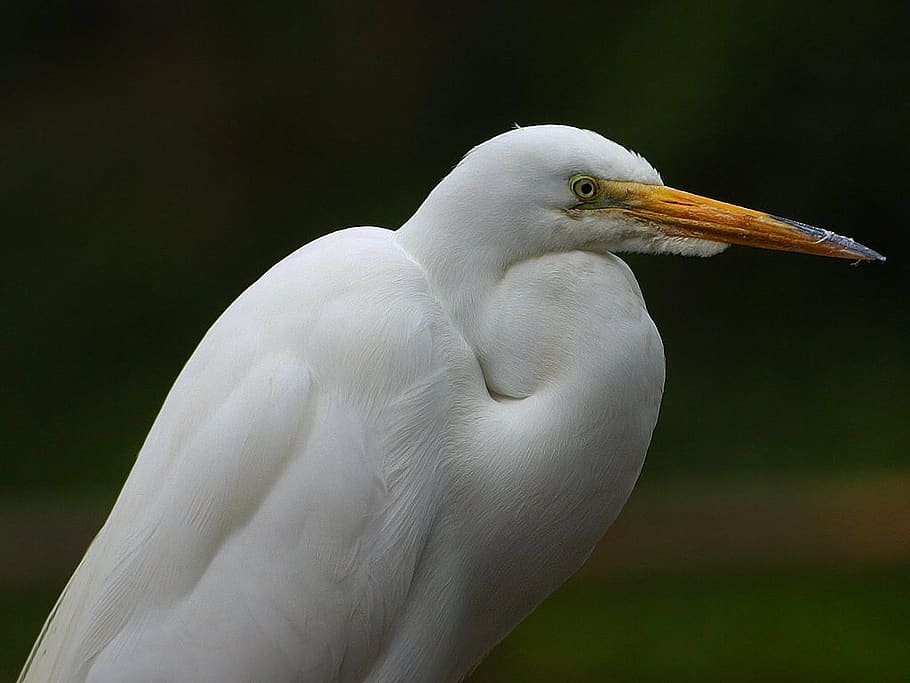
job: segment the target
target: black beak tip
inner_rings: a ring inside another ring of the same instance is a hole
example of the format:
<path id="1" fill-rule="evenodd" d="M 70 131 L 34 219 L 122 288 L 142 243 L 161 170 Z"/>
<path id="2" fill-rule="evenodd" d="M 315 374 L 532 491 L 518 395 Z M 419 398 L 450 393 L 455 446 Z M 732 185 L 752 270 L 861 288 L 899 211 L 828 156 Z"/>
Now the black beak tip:
<path id="1" fill-rule="evenodd" d="M 842 248 L 844 252 L 861 260 L 885 262 L 887 257 L 863 245 L 848 237 L 842 236 L 832 232 L 790 219 L 778 216 L 771 216 L 775 219 L 787 224 L 816 239 L 820 242 L 830 242 Z"/>

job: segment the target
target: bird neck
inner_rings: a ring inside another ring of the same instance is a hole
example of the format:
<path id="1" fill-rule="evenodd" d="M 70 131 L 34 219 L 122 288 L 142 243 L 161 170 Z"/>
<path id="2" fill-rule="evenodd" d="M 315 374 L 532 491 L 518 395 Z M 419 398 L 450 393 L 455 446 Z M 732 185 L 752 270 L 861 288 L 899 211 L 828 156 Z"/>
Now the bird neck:
<path id="1" fill-rule="evenodd" d="M 445 211 L 425 206 L 395 232 L 395 242 L 424 270 L 433 293 L 446 310 L 454 324 L 471 345 L 476 344 L 478 329 L 478 315 L 490 293 L 502 277 L 508 266 L 499 255 L 503 252 L 494 246 L 479 250 L 471 219 L 460 213 L 456 219 Z"/>

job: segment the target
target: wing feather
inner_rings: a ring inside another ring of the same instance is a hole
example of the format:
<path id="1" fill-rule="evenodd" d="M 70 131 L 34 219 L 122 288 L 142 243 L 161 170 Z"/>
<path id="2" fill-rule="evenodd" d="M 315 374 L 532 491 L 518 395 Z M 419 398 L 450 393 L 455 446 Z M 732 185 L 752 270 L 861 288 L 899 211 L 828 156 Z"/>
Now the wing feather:
<path id="1" fill-rule="evenodd" d="M 422 275 L 390 242 L 386 231 L 353 230 L 306 247 L 279 264 L 235 302 L 208 333 L 172 388 L 110 515 L 51 612 L 18 683 L 78 683 L 172 681 L 241 681 L 358 680 L 376 656 L 404 601 L 433 517 L 434 472 L 447 410 L 427 312 L 422 304 L 426 286 Z M 385 298 L 390 295 L 410 297 L 397 305 Z M 349 263 L 360 256 L 361 269 Z"/>

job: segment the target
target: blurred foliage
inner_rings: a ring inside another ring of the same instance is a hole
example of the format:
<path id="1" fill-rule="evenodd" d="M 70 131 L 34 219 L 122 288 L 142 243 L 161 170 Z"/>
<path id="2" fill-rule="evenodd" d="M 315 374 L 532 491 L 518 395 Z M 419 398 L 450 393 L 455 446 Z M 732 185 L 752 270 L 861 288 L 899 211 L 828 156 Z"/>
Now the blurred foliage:
<path id="1" fill-rule="evenodd" d="M 886 265 L 863 265 L 735 248 L 712 260 L 630 256 L 667 348 L 668 382 L 663 411 L 644 476 L 654 479 L 701 472 L 741 475 L 907 467 L 910 448 L 910 344 L 905 189 L 908 185 L 908 3 L 797 2 L 481 3 L 251 3 L 205 11 L 176 3 L 42 0 L 10 6 L 0 27 L 0 72 L 5 92 L 0 114 L 0 202 L 6 258 L 0 297 L 4 318 L 0 347 L 6 364 L 0 418 L 4 442 L 0 493 L 87 492 L 113 499 L 170 384 L 205 329 L 238 293 L 276 260 L 322 233 L 355 224 L 399 225 L 466 149 L 516 123 L 561 122 L 593 128 L 646 155 L 668 184 L 830 228 L 854 237 L 891 257 Z M 640 614 L 653 625 L 621 636 L 639 655 L 641 680 L 685 680 L 662 647 L 691 647 L 692 662 L 709 650 L 731 658 L 755 639 L 754 662 L 789 637 L 808 648 L 830 644 L 849 672 L 873 665 L 848 646 L 884 601 L 863 577 L 844 581 L 846 620 L 856 607 L 855 629 L 825 640 L 837 588 L 812 587 L 812 581 L 752 588 L 658 585 L 644 605 L 614 596 L 584 627 L 615 629 Z M 780 632 L 764 625 L 731 650 L 720 640 L 701 642 L 683 616 L 667 617 L 660 601 L 686 606 L 716 625 L 750 614 L 767 597 L 763 620 L 781 612 Z M 529 625 L 516 645 L 496 656 L 499 666 L 523 646 L 536 667 L 547 652 Z M 696 667 L 691 680 L 784 680 L 768 667 L 713 677 Z M 579 585 L 559 605 L 587 602 Z M 570 621 L 554 604 L 547 613 L 559 624 Z M 866 680 L 888 680 L 883 669 L 870 668 Z M 728 614 L 711 616 L 711 606 L 729 601 Z M 827 668 L 813 679 L 838 680 Z M 568 653 L 556 643 L 553 662 Z"/>
<path id="2" fill-rule="evenodd" d="M 571 581 L 514 632 L 481 666 L 471 683 L 502 681 L 545 682 L 560 680 L 575 683 L 609 681 L 698 683 L 769 682 L 777 683 L 875 681 L 880 683 L 906 681 L 910 665 L 910 611 L 906 603 L 893 600 L 910 578 L 907 572 L 850 574 L 833 572 L 822 574 L 749 574 L 729 576 L 651 576 Z"/>

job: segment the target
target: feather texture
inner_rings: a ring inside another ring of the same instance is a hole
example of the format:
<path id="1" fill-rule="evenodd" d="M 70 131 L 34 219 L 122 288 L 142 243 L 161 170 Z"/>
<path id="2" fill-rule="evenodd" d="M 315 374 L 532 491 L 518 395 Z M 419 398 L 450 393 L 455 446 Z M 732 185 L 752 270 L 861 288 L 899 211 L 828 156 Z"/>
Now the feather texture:
<path id="1" fill-rule="evenodd" d="M 19 683 L 243 683 L 456 681 L 544 598 L 579 567 L 618 513 L 638 477 L 658 411 L 664 376 L 662 345 L 628 266 L 610 253 L 591 253 L 588 237 L 554 202 L 571 201 L 565 181 L 587 150 L 598 171 L 620 168 L 637 179 L 655 175 L 650 166 L 618 146 L 588 132 L 534 127 L 512 131 L 514 146 L 498 138 L 469 154 L 398 233 L 376 228 L 350 228 L 315 241 L 280 262 L 236 300 L 207 333 L 174 383 L 108 519 L 59 599 L 24 669 Z M 547 155 L 526 138 L 553 147 L 553 167 L 536 168 Z M 524 162 L 537 175 L 507 175 Z M 483 184 L 505 178 L 493 193 Z M 527 183 L 540 192 L 529 202 Z"/>

